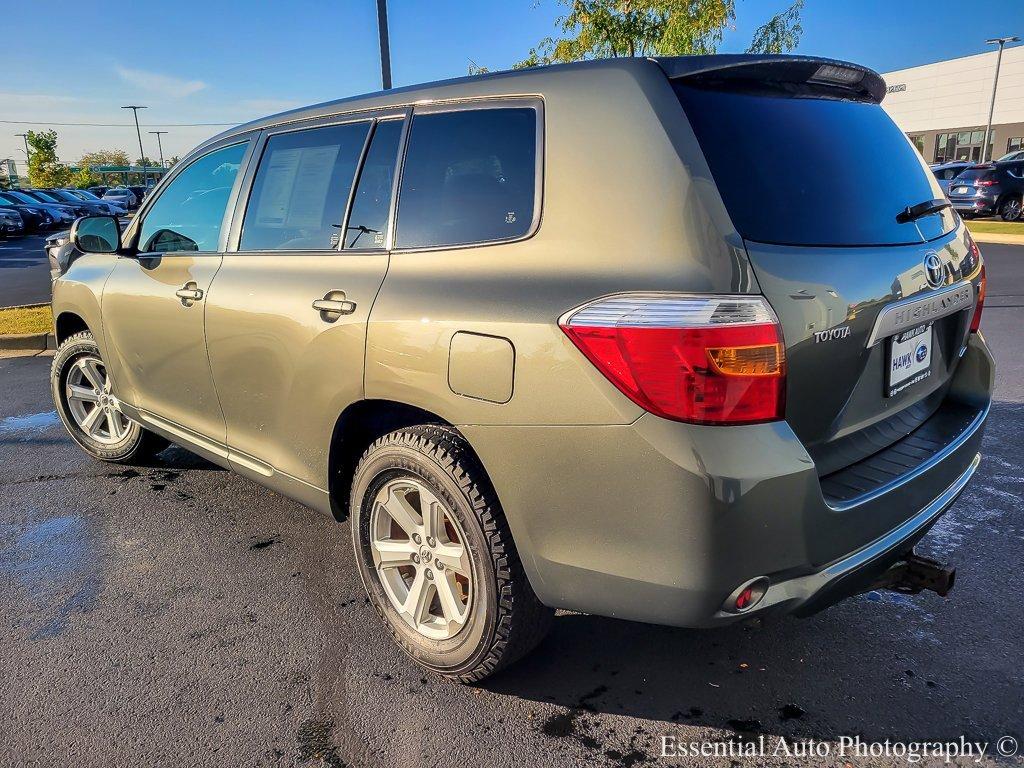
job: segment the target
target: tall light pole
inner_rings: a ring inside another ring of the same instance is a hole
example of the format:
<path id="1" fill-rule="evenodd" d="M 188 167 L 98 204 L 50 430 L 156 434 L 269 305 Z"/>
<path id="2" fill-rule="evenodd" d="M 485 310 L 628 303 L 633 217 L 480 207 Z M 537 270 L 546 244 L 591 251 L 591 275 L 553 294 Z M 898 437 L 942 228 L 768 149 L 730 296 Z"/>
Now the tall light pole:
<path id="1" fill-rule="evenodd" d="M 140 152 L 140 163 L 144 162 L 145 155 L 142 143 L 138 119 L 138 110 L 148 108 L 147 106 L 133 105 L 121 106 L 122 109 L 132 109 L 135 120 Z M 145 171 L 143 171 L 143 183 L 145 183 Z"/>
<path id="2" fill-rule="evenodd" d="M 1009 37 L 993 38 L 986 40 L 986 44 L 997 44 L 998 48 L 997 59 L 992 91 L 992 95 L 989 114 L 981 152 L 981 162 L 986 162 L 986 155 L 988 151 L 991 128 L 994 112 L 995 102 L 1003 49 L 1006 43 L 1019 41 L 1020 38 L 1016 36 L 1007 36 Z"/>
<path id="3" fill-rule="evenodd" d="M 21 137 L 24 139 L 26 158 L 26 166 L 30 160 L 30 156 L 29 147 L 27 139 L 27 133 L 21 133 L 19 134 L 15 134 L 15 136 Z"/>
<path id="4" fill-rule="evenodd" d="M 150 131 L 147 133 L 153 134 L 157 136 L 160 162 L 162 168 L 165 167 L 163 154 L 162 149 L 161 135 L 169 133 L 166 131 Z"/>
<path id="5" fill-rule="evenodd" d="M 386 0 L 377 0 L 378 29 L 379 33 L 382 80 L 382 86 L 384 90 L 388 90 L 392 88 L 390 52 L 387 15 L 387 5 Z"/>

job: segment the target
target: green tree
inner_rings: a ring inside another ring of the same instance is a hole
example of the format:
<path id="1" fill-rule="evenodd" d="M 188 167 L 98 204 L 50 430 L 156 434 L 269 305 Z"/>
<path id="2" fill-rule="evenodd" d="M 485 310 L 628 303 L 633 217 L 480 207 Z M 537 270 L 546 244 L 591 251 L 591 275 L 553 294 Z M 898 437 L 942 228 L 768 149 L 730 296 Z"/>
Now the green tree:
<path id="1" fill-rule="evenodd" d="M 131 164 L 129 156 L 126 151 L 119 149 L 102 149 L 83 154 L 80 163 L 83 166 L 98 166 L 102 165 L 123 166 L 127 166 Z"/>
<path id="2" fill-rule="evenodd" d="M 80 163 L 79 170 L 71 175 L 68 185 L 80 189 L 85 189 L 94 186 L 99 185 L 101 181 L 100 177 L 92 172 L 89 165 L 84 163 Z"/>
<path id="3" fill-rule="evenodd" d="M 27 139 L 31 153 L 29 163 L 29 180 L 31 185 L 35 187 L 62 187 L 67 185 L 71 176 L 70 170 L 59 162 L 56 151 L 57 141 L 57 135 L 54 130 L 37 132 L 33 131 L 27 131 Z"/>
<path id="4" fill-rule="evenodd" d="M 560 36 L 546 38 L 530 51 L 526 59 L 515 64 L 515 68 L 599 58 L 627 56 L 712 54 L 716 52 L 725 31 L 736 20 L 735 0 L 559 0 L 567 12 L 556 21 Z M 793 0 L 792 5 L 757 29 L 748 51 L 759 53 L 780 53 L 795 49 L 802 33 L 800 16 L 805 0 Z"/>

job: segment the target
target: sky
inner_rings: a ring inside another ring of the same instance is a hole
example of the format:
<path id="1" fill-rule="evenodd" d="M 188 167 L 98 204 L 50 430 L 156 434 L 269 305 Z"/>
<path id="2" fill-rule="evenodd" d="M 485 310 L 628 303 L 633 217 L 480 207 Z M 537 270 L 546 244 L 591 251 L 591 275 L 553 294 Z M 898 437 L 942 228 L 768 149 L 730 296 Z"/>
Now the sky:
<path id="1" fill-rule="evenodd" d="M 169 131 L 162 137 L 164 157 L 182 155 L 206 138 L 231 125 L 293 107 L 379 90 L 380 79 L 375 0 L 314 0 L 226 2 L 219 0 L 151 0 L 102 13 L 80 0 L 4 3 L 4 54 L 0 62 L 0 158 L 14 157 L 23 173 L 24 148 L 16 133 L 53 128 L 58 132 L 58 153 L 62 160 L 77 160 L 85 151 L 124 148 L 134 160 L 139 153 L 131 112 L 119 108 L 127 103 L 149 106 L 139 112 L 145 154 L 157 158 L 156 129 Z M 1024 0 L 974 0 L 966 6 L 958 0 L 805 0 L 802 41 L 795 52 L 855 61 L 883 72 L 986 51 L 985 38 L 1024 33 Z M 494 70 L 507 68 L 553 32 L 561 7 L 556 0 L 420 0 L 389 0 L 393 80 L 396 87 L 465 75 L 470 60 Z M 758 25 L 788 6 L 790 0 L 736 0 L 736 24 L 725 35 L 720 52 L 743 52 Z M 94 123 L 115 125 L 48 125 L 44 123 Z"/>

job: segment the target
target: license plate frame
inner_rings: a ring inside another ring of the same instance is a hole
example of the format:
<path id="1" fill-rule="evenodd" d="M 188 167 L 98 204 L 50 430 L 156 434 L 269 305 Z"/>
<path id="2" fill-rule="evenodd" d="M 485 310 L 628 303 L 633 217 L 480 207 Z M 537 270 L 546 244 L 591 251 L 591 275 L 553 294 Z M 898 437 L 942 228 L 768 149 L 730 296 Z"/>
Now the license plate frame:
<path id="1" fill-rule="evenodd" d="M 933 351 L 935 340 L 933 323 L 926 323 L 887 338 L 886 349 L 885 397 L 892 397 L 930 377 L 932 370 Z"/>

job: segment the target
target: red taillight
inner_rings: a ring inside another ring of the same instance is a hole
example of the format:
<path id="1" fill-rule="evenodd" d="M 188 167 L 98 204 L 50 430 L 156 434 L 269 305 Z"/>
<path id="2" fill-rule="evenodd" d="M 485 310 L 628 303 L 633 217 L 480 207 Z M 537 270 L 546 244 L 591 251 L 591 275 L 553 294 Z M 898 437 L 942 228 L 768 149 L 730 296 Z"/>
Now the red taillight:
<path id="1" fill-rule="evenodd" d="M 978 331 L 980 326 L 986 293 L 987 281 L 985 269 L 985 265 L 981 265 L 977 299 L 973 316 L 971 321 L 970 330 L 973 333 Z M 972 246 L 977 250 L 977 246 L 972 243 Z"/>
<path id="2" fill-rule="evenodd" d="M 979 180 L 975 182 L 977 186 L 992 186 L 998 183 L 996 180 Z"/>
<path id="3" fill-rule="evenodd" d="M 705 424 L 746 424 L 783 419 L 785 391 L 785 352 L 777 319 L 762 296 L 685 296 L 661 294 L 632 294 L 602 298 L 571 313 L 559 323 L 565 333 L 582 352 L 618 389 L 646 410 L 668 419 Z"/>

